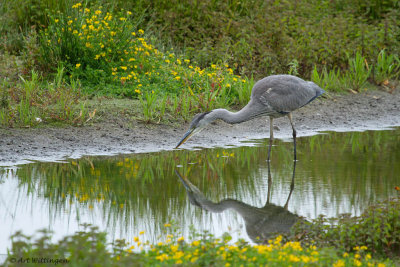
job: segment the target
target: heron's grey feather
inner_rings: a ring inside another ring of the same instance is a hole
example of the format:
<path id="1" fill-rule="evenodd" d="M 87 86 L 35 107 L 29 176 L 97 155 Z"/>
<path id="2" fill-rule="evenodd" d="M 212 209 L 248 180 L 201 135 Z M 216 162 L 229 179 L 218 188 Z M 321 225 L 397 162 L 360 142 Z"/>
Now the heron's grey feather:
<path id="1" fill-rule="evenodd" d="M 307 104 L 324 92 L 322 89 L 312 82 L 305 81 L 295 76 L 289 75 L 273 75 L 258 81 L 253 87 L 251 99 L 260 103 L 275 112 L 275 117 L 282 116 L 295 110 Z"/>

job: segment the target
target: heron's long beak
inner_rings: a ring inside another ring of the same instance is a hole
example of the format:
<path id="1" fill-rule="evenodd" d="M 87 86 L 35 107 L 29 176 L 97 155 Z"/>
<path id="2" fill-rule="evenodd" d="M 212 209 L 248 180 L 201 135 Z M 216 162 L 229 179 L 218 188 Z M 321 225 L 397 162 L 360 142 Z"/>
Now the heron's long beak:
<path id="1" fill-rule="evenodd" d="M 191 128 L 193 129 L 188 130 L 178 144 L 175 148 L 177 148 L 189 139 L 194 133 L 195 128 Z"/>

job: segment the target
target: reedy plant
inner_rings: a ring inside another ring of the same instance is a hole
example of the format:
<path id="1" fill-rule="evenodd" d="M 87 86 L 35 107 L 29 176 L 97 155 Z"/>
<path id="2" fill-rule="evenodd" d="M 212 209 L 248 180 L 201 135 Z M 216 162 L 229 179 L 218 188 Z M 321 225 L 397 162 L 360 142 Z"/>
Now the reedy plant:
<path id="1" fill-rule="evenodd" d="M 356 56 L 352 58 L 347 54 L 348 59 L 349 69 L 342 75 L 341 79 L 344 86 L 346 86 L 346 89 L 353 90 L 359 92 L 366 83 L 370 75 L 371 71 L 367 62 L 366 58 L 362 56 L 360 52 L 356 52 Z"/>
<path id="2" fill-rule="evenodd" d="M 381 50 L 377 58 L 377 62 L 374 66 L 374 81 L 379 85 L 381 85 L 390 80 L 396 78 L 398 78 L 400 74 L 400 61 L 398 57 L 399 56 L 392 55 L 388 55 L 384 49 L 382 50 Z"/>

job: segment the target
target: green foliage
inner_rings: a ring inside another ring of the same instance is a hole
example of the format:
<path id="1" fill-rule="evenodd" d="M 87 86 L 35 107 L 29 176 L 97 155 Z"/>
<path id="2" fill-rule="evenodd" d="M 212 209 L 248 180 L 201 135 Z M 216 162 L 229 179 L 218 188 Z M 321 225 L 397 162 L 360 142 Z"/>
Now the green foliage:
<path id="1" fill-rule="evenodd" d="M 371 71 L 365 58 L 358 52 L 357 52 L 354 58 L 348 56 L 349 65 L 349 69 L 348 70 L 342 77 L 342 83 L 348 88 L 346 89 L 350 89 L 358 91 L 366 84 L 368 78 L 369 78 Z"/>
<path id="2" fill-rule="evenodd" d="M 339 92 L 343 90 L 343 87 L 342 82 L 340 78 L 340 71 L 338 70 L 329 70 L 328 72 L 325 66 L 320 74 L 315 65 L 313 71 L 311 75 L 311 80 L 326 90 L 329 91 Z"/>
<path id="3" fill-rule="evenodd" d="M 347 214 L 344 214 L 336 218 L 326 218 L 322 216 L 310 222 L 300 222 L 294 231 L 294 239 L 300 241 L 305 244 L 314 244 L 319 247 L 329 246 L 333 246 L 348 252 L 360 250 L 360 246 L 363 246 L 363 250 L 367 251 L 381 257 L 396 257 L 400 256 L 399 252 L 400 246 L 400 198 L 393 198 L 369 207 L 358 217 L 352 217 Z"/>
<path id="4" fill-rule="evenodd" d="M 400 61 L 397 56 L 390 55 L 386 55 L 385 50 L 381 50 L 378 56 L 375 64 L 368 64 L 367 60 L 358 51 L 354 58 L 347 55 L 350 68 L 346 71 L 334 70 L 328 70 L 324 67 L 320 73 L 315 65 L 311 75 L 311 80 L 313 81 L 323 88 L 332 91 L 352 90 L 359 91 L 367 84 L 368 79 L 373 80 L 378 85 L 387 85 L 390 79 L 394 79 L 398 77 L 400 73 Z"/>
<path id="5" fill-rule="evenodd" d="M 233 243 L 229 234 L 224 234 L 221 238 L 217 238 L 207 233 L 200 233 L 192 232 L 190 240 L 177 236 L 175 230 L 170 233 L 169 228 L 174 229 L 170 223 L 164 225 L 167 234 L 156 244 L 150 244 L 139 237 L 133 237 L 134 243 L 131 245 L 124 240 L 117 240 L 111 244 L 111 248 L 107 250 L 106 233 L 99 232 L 98 228 L 88 225 L 84 225 L 84 230 L 68 236 L 57 242 L 51 243 L 51 234 L 45 230 L 39 232 L 43 235 L 35 239 L 18 232 L 12 236 L 12 247 L 8 254 L 7 260 L 7 266 L 23 266 L 23 260 L 44 259 L 58 260 L 58 263 L 66 263 L 70 266 L 130 266 L 134 264 L 140 266 L 169 266 L 173 265 L 194 266 L 252 266 L 256 265 L 283 266 L 367 266 L 383 263 L 390 266 L 394 264 L 390 260 L 380 261 L 372 259 L 369 255 L 364 255 L 358 251 L 353 254 L 341 256 L 332 248 L 317 248 L 313 245 L 302 248 L 299 242 L 291 242 L 283 243 L 281 235 L 264 245 L 251 245 L 242 240 Z M 36 263 L 37 266 L 48 266 L 48 263 Z"/>
<path id="6" fill-rule="evenodd" d="M 7 79 L 3 79 L 0 85 L 1 98 L 0 115 L 0 125 L 9 127 L 18 126 L 32 126 L 37 125 L 43 122 L 65 122 L 75 125 L 80 125 L 94 117 L 95 111 L 89 113 L 84 104 L 80 103 L 80 85 L 77 81 L 71 80 L 71 85 L 66 84 L 64 80 L 64 68 L 60 66 L 57 70 L 54 81 L 45 83 L 37 72 L 32 70 L 30 79 L 20 76 L 20 82 L 15 85 L 7 81 Z"/>
<path id="7" fill-rule="evenodd" d="M 377 60 L 377 61 L 374 67 L 374 79 L 377 84 L 381 85 L 387 82 L 391 79 L 398 78 L 400 74 L 400 61 L 398 57 L 393 55 L 387 55 L 384 49 L 379 54 Z"/>
<path id="8" fill-rule="evenodd" d="M 275 73 L 289 73 L 294 58 L 298 63 L 299 76 L 308 77 L 316 63 L 319 70 L 324 66 L 328 69 L 344 69 L 349 66 L 345 54 L 353 54 L 358 50 L 369 62 L 377 57 L 380 50 L 386 49 L 389 54 L 398 55 L 400 45 L 398 37 L 400 28 L 400 13 L 399 2 L 395 0 L 380 1 L 374 0 L 363 1 L 331 0 L 293 1 L 276 1 L 271 3 L 260 0 L 238 1 L 167 1 L 158 0 L 149 2 L 141 0 L 132 2 L 119 0 L 112 3 L 102 0 L 88 2 L 86 7 L 91 9 L 102 6 L 108 10 L 129 10 L 134 14 L 128 18 L 127 24 L 140 25 L 149 33 L 157 37 L 159 43 L 183 53 L 198 65 L 203 68 L 217 62 L 225 62 L 234 67 L 235 72 L 258 78 Z M 72 5 L 78 2 L 69 0 L 57 1 L 51 0 L 39 1 L 35 0 L 21 1 L 4 0 L 0 6 L 1 21 L 0 30 L 4 43 L 18 43 L 7 50 L 22 50 L 22 36 L 34 26 L 38 29 L 49 25 L 51 19 L 47 10 L 51 10 L 70 15 Z"/>

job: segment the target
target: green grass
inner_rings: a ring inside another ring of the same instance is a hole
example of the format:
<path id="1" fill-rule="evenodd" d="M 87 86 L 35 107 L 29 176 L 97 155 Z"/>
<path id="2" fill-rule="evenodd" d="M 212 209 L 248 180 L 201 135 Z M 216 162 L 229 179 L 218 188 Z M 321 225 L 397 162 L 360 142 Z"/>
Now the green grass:
<path id="1" fill-rule="evenodd" d="M 129 243 L 124 240 L 117 240 L 109 245 L 106 240 L 106 233 L 98 231 L 96 227 L 85 225 L 85 230 L 66 237 L 57 242 L 51 242 L 51 235 L 47 230 L 40 231 L 42 236 L 35 239 L 18 232 L 12 236 L 12 247 L 8 253 L 7 262 L 8 266 L 24 266 L 24 260 L 34 258 L 38 259 L 42 258 L 56 260 L 66 263 L 70 266 L 133 266 L 183 266 L 275 266 L 395 266 L 390 260 L 380 260 L 372 259 L 371 254 L 365 251 L 367 248 L 363 246 L 355 248 L 353 253 L 346 253 L 330 248 L 318 248 L 313 245 L 309 246 L 303 246 L 298 242 L 282 242 L 282 235 L 270 240 L 267 244 L 257 245 L 252 245 L 242 240 L 232 243 L 230 234 L 225 234 L 221 237 L 217 238 L 209 234 L 192 232 L 188 240 L 179 235 L 179 231 L 170 224 L 165 224 L 166 233 L 157 244 L 150 244 L 142 239 L 141 235 L 132 238 L 133 243 Z M 37 263 L 36 266 L 47 266 L 49 265 Z"/>
<path id="2" fill-rule="evenodd" d="M 155 1 L 153 5 L 140 1 L 135 6 L 119 1 L 111 5 L 101 1 L 86 3 L 74 1 L 43 1 L 39 4 L 32 0 L 32 4 L 25 12 L 23 3 L 6 1 L 1 4 L 0 11 L 6 17 L 16 16 L 16 20 L 2 24 L 4 57 L 11 57 L 7 51 L 20 54 L 20 66 L 5 69 L 18 69 L 19 76 L 14 74 L 1 76 L 1 90 L 0 123 L 4 126 L 34 126 L 37 120 L 55 120 L 77 125 L 81 125 L 95 114 L 94 110 L 87 110 L 84 101 L 84 97 L 103 96 L 137 98 L 141 105 L 142 115 L 138 119 L 145 122 L 162 123 L 172 114 L 187 121 L 196 113 L 218 108 L 226 108 L 245 105 L 249 100 L 253 84 L 259 77 L 277 73 L 288 73 L 312 80 L 328 91 L 341 92 L 360 92 L 374 83 L 392 90 L 396 87 L 391 81 L 399 78 L 400 70 L 396 39 L 387 37 L 396 34 L 392 18 L 397 16 L 395 3 L 388 1 L 384 6 L 368 0 L 364 5 L 347 3 L 341 7 L 326 1 L 311 1 L 299 6 L 280 1 L 268 6 L 256 0 L 243 3 L 234 1 L 229 4 L 206 1 L 197 5 L 202 8 L 201 14 L 187 6 L 187 2 L 172 2 L 167 4 Z M 23 35 L 22 47 L 11 49 L 7 37 Z M 364 15 L 369 13 L 369 6 L 379 6 L 380 10 L 368 19 L 373 22 L 366 25 Z M 270 14 L 271 18 L 280 13 L 279 21 L 265 23 L 265 14 Z M 324 32 L 312 28 L 311 22 L 326 27 Z M 175 33 L 175 36 L 165 36 L 159 32 Z M 375 23 L 384 23 L 387 27 L 377 27 Z M 30 18 L 23 18 L 24 12 L 31 14 Z M 187 11 L 178 14 L 176 10 Z M 325 11 L 327 17 L 320 17 Z M 151 14 L 161 14 L 157 18 Z M 16 32 L 15 27 L 22 29 Z"/>

